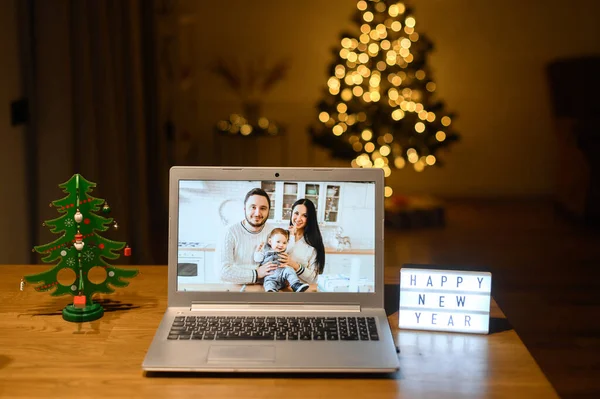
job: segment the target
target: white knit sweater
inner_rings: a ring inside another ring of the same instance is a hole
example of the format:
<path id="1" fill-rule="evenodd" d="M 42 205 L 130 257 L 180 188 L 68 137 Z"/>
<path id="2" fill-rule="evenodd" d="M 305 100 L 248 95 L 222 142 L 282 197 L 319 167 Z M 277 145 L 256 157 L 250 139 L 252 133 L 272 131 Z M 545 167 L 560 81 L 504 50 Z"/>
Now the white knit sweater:
<path id="1" fill-rule="evenodd" d="M 255 251 L 260 243 L 266 242 L 267 237 L 272 228 L 268 223 L 264 225 L 263 229 L 257 233 L 250 233 L 242 224 L 242 222 L 237 222 L 227 227 L 223 238 L 219 244 L 217 250 L 217 255 L 219 260 L 216 264 L 217 269 L 216 274 L 225 282 L 241 284 L 252 284 L 257 282 L 257 264 L 253 259 Z"/>
<path id="2" fill-rule="evenodd" d="M 293 235 L 291 235 L 288 245 L 287 251 L 291 259 L 295 261 L 301 265 L 297 272 L 298 277 L 305 282 L 310 284 L 316 282 L 318 274 L 318 266 L 316 262 L 317 254 L 316 249 L 309 245 L 305 240 L 304 236 L 296 242 L 293 237 Z"/>

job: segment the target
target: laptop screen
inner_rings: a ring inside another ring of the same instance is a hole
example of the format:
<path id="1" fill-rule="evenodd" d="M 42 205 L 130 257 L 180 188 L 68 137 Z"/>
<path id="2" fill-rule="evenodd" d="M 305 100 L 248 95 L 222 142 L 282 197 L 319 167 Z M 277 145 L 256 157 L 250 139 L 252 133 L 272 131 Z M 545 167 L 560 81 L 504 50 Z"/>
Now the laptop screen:
<path id="1" fill-rule="evenodd" d="M 177 291 L 289 292 L 302 293 L 320 292 L 361 293 L 374 292 L 375 264 L 375 182 L 287 181 L 253 181 L 179 180 L 177 275 Z"/>

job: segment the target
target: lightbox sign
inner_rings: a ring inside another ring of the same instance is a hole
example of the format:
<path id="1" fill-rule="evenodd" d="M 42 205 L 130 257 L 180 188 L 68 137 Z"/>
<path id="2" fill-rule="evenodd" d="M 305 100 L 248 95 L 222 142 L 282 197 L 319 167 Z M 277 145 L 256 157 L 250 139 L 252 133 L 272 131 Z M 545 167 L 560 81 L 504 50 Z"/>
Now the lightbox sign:
<path id="1" fill-rule="evenodd" d="M 410 267 L 402 267 L 400 278 L 399 328 L 488 334 L 491 292 L 491 273 L 485 272 L 434 269 Z"/>

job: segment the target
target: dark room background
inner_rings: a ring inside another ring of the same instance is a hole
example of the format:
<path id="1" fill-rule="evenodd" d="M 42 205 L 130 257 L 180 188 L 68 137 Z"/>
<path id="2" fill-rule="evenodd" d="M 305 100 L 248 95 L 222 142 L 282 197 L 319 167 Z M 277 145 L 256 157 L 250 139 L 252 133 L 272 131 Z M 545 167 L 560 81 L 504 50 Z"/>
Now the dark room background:
<path id="1" fill-rule="evenodd" d="M 316 106 L 341 32 L 353 26 L 350 20 L 356 6 L 356 0 L 301 1 L 233 0 L 222 2 L 188 1 L 108 2 L 108 9 L 89 0 L 87 11 L 67 0 L 47 2 L 2 0 L 0 6 L 0 100 L 4 107 L 0 114 L 0 207 L 4 212 L 0 241 L 2 264 L 30 263 L 31 245 L 49 241 L 52 237 L 40 223 L 57 215 L 47 204 L 62 195 L 57 186 L 76 172 L 76 163 L 87 178 L 98 183 L 98 195 L 108 199 L 122 225 L 118 234 L 136 245 L 137 257 L 131 260 L 144 263 L 165 262 L 164 253 L 147 250 L 164 236 L 166 176 L 169 164 L 236 164 L 280 166 L 347 166 L 311 144 L 306 128 L 317 118 Z M 444 198 L 521 198 L 554 196 L 559 171 L 570 166 L 561 162 L 558 134 L 565 122 L 553 115 L 546 69 L 553 60 L 600 53 L 599 3 L 594 0 L 507 0 L 502 2 L 473 0 L 413 0 L 417 31 L 426 33 L 436 46 L 429 59 L 438 93 L 458 115 L 454 123 L 462 138 L 445 156 L 446 164 L 441 168 L 429 168 L 420 173 L 407 169 L 393 172 L 387 183 L 398 193 L 435 195 Z M 241 65 L 263 59 L 273 62 L 286 58 L 290 66 L 286 76 L 263 100 L 263 113 L 287 126 L 285 137 L 259 139 L 249 146 L 235 140 L 225 140 L 213 134 L 216 121 L 240 110 L 240 101 L 210 68 L 218 58 L 237 60 Z M 106 62 L 107 71 L 117 63 L 128 71 L 109 93 L 118 101 L 94 110 L 94 124 L 79 124 L 82 105 L 77 103 L 85 72 L 96 62 Z M 10 103 L 29 94 L 34 80 L 36 97 L 30 109 L 35 120 L 36 146 L 27 140 L 29 126 L 11 124 Z M 85 43 L 85 38 L 73 39 L 74 32 L 96 32 L 109 49 L 119 50 L 108 60 L 80 54 L 77 44 Z M 100 24 L 96 31 L 78 25 L 86 17 Z M 94 19 L 90 12 L 95 6 L 105 11 L 107 19 Z M 33 54 L 27 57 L 27 36 L 34 34 Z M 120 99 L 118 94 L 133 90 L 140 99 Z M 36 165 L 37 178 L 31 181 L 30 165 Z M 34 24 L 24 31 L 23 19 Z M 95 132 L 86 139 L 86 125 Z M 28 60 L 36 67 L 22 64 Z M 93 152 L 93 162 L 86 157 Z"/>

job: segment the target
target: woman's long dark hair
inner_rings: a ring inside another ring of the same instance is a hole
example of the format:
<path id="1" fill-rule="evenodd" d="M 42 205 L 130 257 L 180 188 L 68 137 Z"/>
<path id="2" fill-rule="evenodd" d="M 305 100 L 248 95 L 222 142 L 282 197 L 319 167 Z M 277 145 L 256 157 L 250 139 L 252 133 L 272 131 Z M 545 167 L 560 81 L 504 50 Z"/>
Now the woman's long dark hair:
<path id="1" fill-rule="evenodd" d="M 318 225 L 316 208 L 312 201 L 308 199 L 299 199 L 293 204 L 290 219 L 290 226 L 292 226 L 292 219 L 294 211 L 297 205 L 304 205 L 307 209 L 307 221 L 306 226 L 304 229 L 304 238 L 307 243 L 315 249 L 317 254 L 316 259 L 318 270 L 318 274 L 322 274 L 325 266 L 325 251 L 322 236 Z"/>

